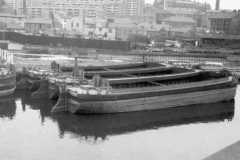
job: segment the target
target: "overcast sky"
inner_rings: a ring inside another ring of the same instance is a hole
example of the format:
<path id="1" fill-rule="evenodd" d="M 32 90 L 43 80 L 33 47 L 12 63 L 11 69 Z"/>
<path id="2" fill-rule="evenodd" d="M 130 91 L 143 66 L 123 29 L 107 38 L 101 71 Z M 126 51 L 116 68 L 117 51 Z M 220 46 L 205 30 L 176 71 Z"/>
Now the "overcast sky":
<path id="1" fill-rule="evenodd" d="M 229 9 L 233 10 L 236 9 L 240 9 L 240 0 L 220 0 L 220 9 Z M 212 9 L 215 9 L 215 6 L 216 0 L 199 0 L 200 1 L 198 2 L 202 2 L 204 3 L 205 1 L 211 5 Z M 146 3 L 152 3 L 155 1 L 153 0 L 145 0 Z M 199 1 L 197 0 L 195 0 L 197 1 Z"/>

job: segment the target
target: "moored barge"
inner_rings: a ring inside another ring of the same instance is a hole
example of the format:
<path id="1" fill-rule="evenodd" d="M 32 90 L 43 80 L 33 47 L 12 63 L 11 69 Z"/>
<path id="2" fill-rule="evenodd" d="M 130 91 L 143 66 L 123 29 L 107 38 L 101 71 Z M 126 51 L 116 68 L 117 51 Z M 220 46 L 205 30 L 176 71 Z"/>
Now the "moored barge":
<path id="1" fill-rule="evenodd" d="M 131 64 L 120 65 L 104 66 L 94 66 L 84 67 L 80 69 L 79 69 L 75 72 L 74 71 L 66 72 L 62 72 L 58 70 L 54 69 L 40 69 L 40 67 L 31 67 L 26 70 L 26 79 L 28 88 L 33 92 L 39 89 L 43 77 L 51 76 L 52 77 L 61 76 L 65 76 L 63 75 L 70 77 L 74 74 L 79 77 L 81 75 L 78 75 L 80 70 L 80 72 L 84 70 L 85 79 L 86 78 L 92 78 L 95 74 L 99 74 L 107 78 L 122 77 L 126 77 L 134 75 L 156 75 L 161 73 L 159 72 L 168 72 L 172 69 L 170 69 L 163 65 L 159 63 L 135 63 Z M 50 68 L 55 68 L 51 66 L 55 63 L 52 63 Z M 111 70 L 108 68 L 114 69 L 116 70 Z"/>
<path id="2" fill-rule="evenodd" d="M 100 114 L 113 113 L 130 112 L 148 110 L 152 110 L 197 104 L 231 100 L 235 97 L 238 80 L 228 72 L 224 71 L 218 72 L 210 72 L 202 71 L 188 78 L 179 78 L 168 80 L 162 80 L 151 82 L 138 83 L 137 85 L 131 85 L 127 82 L 119 88 L 119 84 L 114 84 L 110 85 L 105 78 L 95 78 L 92 85 L 81 85 L 78 87 L 69 87 L 61 86 L 60 91 L 60 97 L 58 102 L 52 110 L 52 112 L 67 110 L 73 113 L 90 114 Z"/>
<path id="3" fill-rule="evenodd" d="M 49 76 L 56 76 L 60 75 L 60 73 L 55 71 L 49 70 L 43 70 L 39 68 L 30 69 L 32 68 L 26 70 L 26 78 L 27 86 L 30 91 L 35 91 L 39 88 L 43 78 Z"/>
<path id="4" fill-rule="evenodd" d="M 108 81 L 110 85 L 117 85 L 117 83 L 120 88 L 122 86 L 120 85 L 125 85 L 126 83 L 133 86 L 135 85 L 139 85 L 141 83 L 148 82 L 155 83 L 152 81 L 167 80 L 173 79 L 177 77 L 180 78 L 180 77 L 184 78 L 192 76 L 198 73 L 190 69 L 182 68 L 162 68 L 157 71 L 156 75 L 148 76 L 141 76 L 129 75 L 128 73 L 128 77 L 123 77 L 125 76 L 118 78 L 109 78 Z M 48 82 L 48 98 L 51 99 L 58 99 L 59 91 L 59 86 L 63 84 L 72 85 L 88 84 L 88 80 L 86 79 L 66 78 L 65 79 L 60 77 L 49 77 L 47 78 Z M 43 90 L 41 89 L 40 93 Z M 42 82 L 45 83 L 47 82 Z"/>
<path id="5" fill-rule="evenodd" d="M 2 97 L 10 95 L 14 93 L 16 88 L 16 72 L 10 68 L 7 68 L 4 67 L 0 68 L 0 97 Z"/>

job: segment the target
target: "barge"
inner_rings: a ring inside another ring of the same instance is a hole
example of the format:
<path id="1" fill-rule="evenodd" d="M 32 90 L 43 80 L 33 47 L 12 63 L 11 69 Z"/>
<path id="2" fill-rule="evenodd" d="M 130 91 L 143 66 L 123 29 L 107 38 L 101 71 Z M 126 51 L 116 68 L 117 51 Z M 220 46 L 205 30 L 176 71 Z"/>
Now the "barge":
<path id="1" fill-rule="evenodd" d="M 49 76 L 56 76 L 60 75 L 60 73 L 55 71 L 49 70 L 43 70 L 39 68 L 30 68 L 25 71 L 22 71 L 26 73 L 26 77 L 27 87 L 29 90 L 34 92 L 35 91 L 39 88 L 43 78 Z"/>
<path id="2" fill-rule="evenodd" d="M 62 72 L 55 69 L 45 70 L 38 67 L 31 67 L 26 70 L 26 79 L 28 88 L 33 92 L 39 89 L 43 77 L 47 77 L 49 76 L 53 77 L 60 76 L 66 76 L 70 77 L 74 75 L 79 77 L 83 77 L 83 73 L 85 76 L 85 78 L 92 78 L 95 74 L 99 74 L 103 76 L 104 77 L 112 78 L 117 77 L 123 77 L 132 76 L 128 74 L 137 75 L 154 75 L 162 73 L 163 71 L 168 72 L 171 70 L 165 66 L 159 63 L 133 63 L 135 64 L 116 65 L 108 66 L 97 66 L 93 67 L 93 66 L 83 68 L 79 67 L 77 71 L 66 72 Z M 52 62 L 51 64 L 51 68 L 53 68 L 54 64 Z M 114 70 L 110 70 L 109 68 L 116 69 Z M 103 72 L 103 67 L 104 67 L 105 70 Z M 59 66 L 58 63 L 57 66 Z M 78 66 L 78 64 L 75 65 Z M 79 73 L 82 72 L 81 74 Z"/>
<path id="3" fill-rule="evenodd" d="M 133 74 L 128 74 L 128 77 L 124 77 L 124 75 L 121 76 L 123 77 L 117 78 L 109 78 L 107 82 L 111 85 L 116 85 L 118 84 L 120 88 L 122 83 L 122 85 L 123 85 L 127 83 L 130 85 L 136 85 L 139 83 L 150 82 L 155 83 L 152 81 L 167 80 L 168 80 L 176 78 L 176 77 L 180 78 L 180 77 L 184 78 L 196 75 L 197 74 L 194 70 L 182 68 L 162 68 L 157 71 L 156 75 L 148 76 L 136 76 Z M 54 100 L 54 99 L 58 99 L 59 93 L 59 86 L 63 84 L 72 85 L 89 84 L 90 80 L 84 79 L 69 78 L 53 77 L 48 77 L 47 79 L 48 83 L 47 86 L 48 98 Z M 43 87 L 40 87 L 39 91 L 36 92 L 40 93 L 43 92 Z M 41 85 L 46 85 L 44 81 Z"/>
<path id="4" fill-rule="evenodd" d="M 225 71 L 215 72 L 199 71 L 196 75 L 189 77 L 178 77 L 173 79 L 159 80 L 151 82 L 146 81 L 131 85 L 128 85 L 132 83 L 127 81 L 124 83 L 110 85 L 106 79 L 99 77 L 95 78 L 91 85 L 82 85 L 75 87 L 62 85 L 60 88 L 60 97 L 57 104 L 53 107 L 52 112 L 64 111 L 68 111 L 72 113 L 89 114 L 99 114 L 116 113 L 131 112 L 149 110 L 154 110 L 173 107 L 197 104 L 232 100 L 235 96 L 238 81 L 236 77 L 232 76 L 231 73 Z"/>
<path id="5" fill-rule="evenodd" d="M 10 95 L 14 93 L 16 88 L 16 73 L 13 69 L 9 68 L 1 67 L 0 70 L 0 97 L 4 97 Z"/>

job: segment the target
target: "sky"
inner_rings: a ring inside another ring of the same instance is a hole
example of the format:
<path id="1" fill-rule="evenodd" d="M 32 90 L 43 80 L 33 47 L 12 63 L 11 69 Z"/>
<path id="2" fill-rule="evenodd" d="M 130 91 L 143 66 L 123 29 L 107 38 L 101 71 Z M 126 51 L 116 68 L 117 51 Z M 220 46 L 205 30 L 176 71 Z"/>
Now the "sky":
<path id="1" fill-rule="evenodd" d="M 229 9 L 233 10 L 236 9 L 240 9 L 240 0 L 220 0 L 220 9 Z M 199 0 L 199 3 L 200 2 L 205 3 L 205 1 L 211 5 L 212 9 L 215 9 L 215 6 L 216 0 Z M 151 3 L 151 4 L 155 1 L 153 0 L 145 0 L 146 3 Z M 198 2 L 198 0 L 196 0 L 197 2 Z"/>

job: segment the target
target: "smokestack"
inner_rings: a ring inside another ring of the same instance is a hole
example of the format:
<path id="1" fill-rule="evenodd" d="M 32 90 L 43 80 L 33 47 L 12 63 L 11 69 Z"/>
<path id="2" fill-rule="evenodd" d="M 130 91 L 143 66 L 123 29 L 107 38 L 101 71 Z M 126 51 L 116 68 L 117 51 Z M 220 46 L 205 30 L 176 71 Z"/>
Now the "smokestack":
<path id="1" fill-rule="evenodd" d="M 0 13 L 2 10 L 2 2 L 3 4 L 2 0 L 0 0 Z"/>
<path id="2" fill-rule="evenodd" d="M 23 0 L 23 14 L 26 15 L 26 0 Z"/>
<path id="3" fill-rule="evenodd" d="M 163 4 L 164 2 L 163 6 L 163 10 L 166 10 L 166 0 L 164 0 Z"/>
<path id="4" fill-rule="evenodd" d="M 215 10 L 219 10 L 220 8 L 220 0 L 216 0 L 216 5 Z"/>

